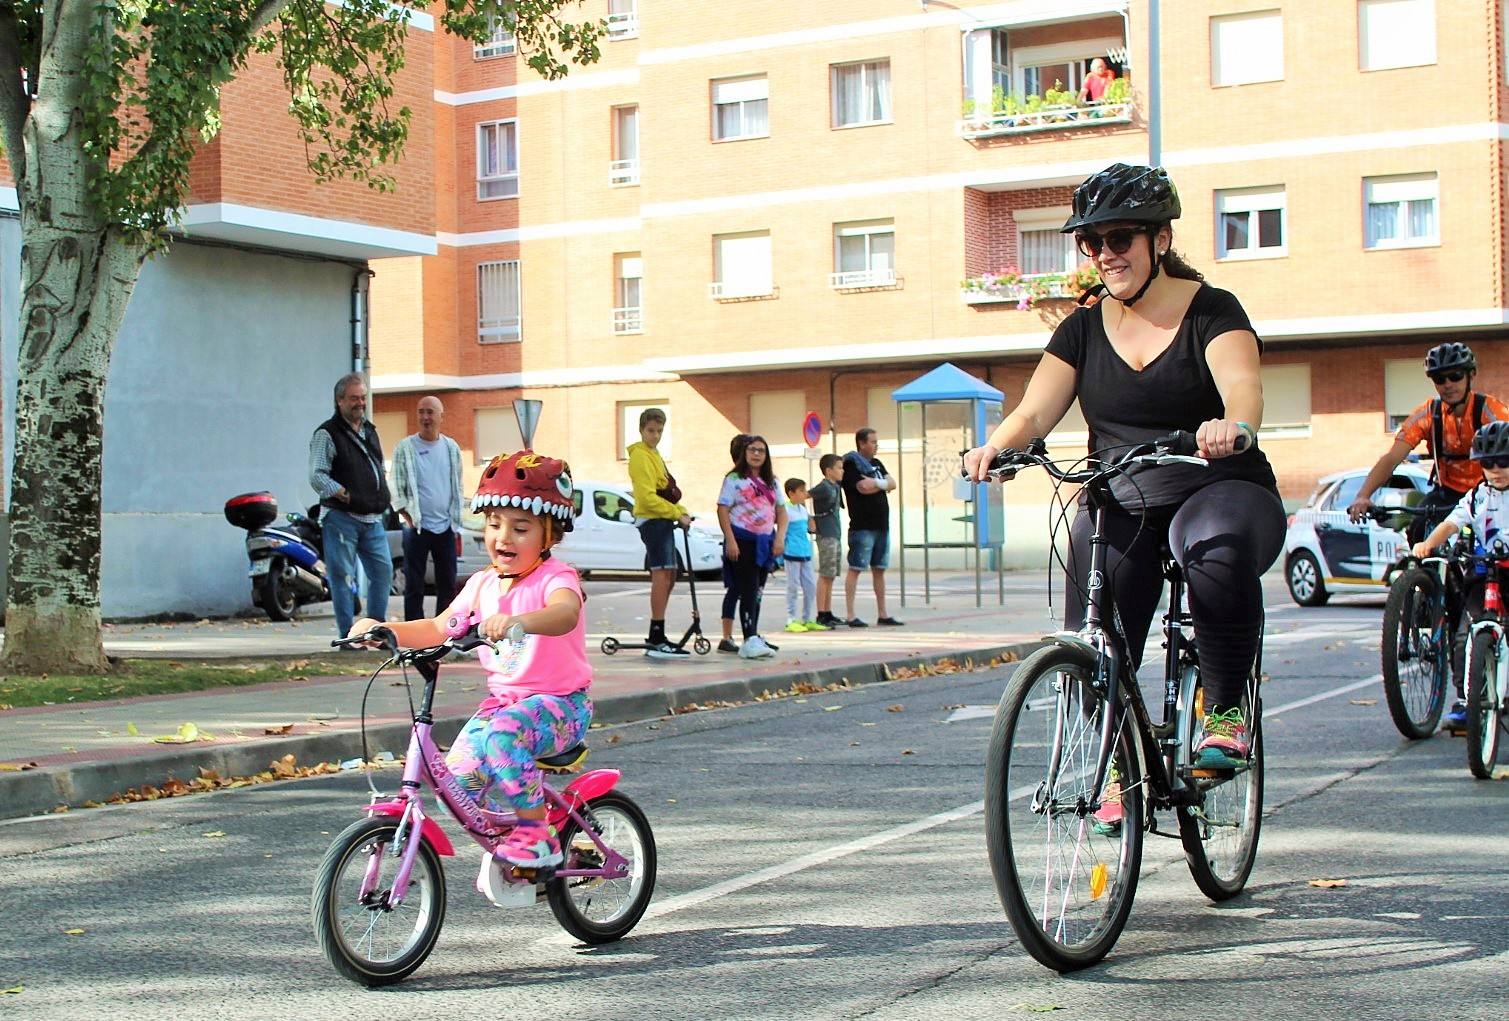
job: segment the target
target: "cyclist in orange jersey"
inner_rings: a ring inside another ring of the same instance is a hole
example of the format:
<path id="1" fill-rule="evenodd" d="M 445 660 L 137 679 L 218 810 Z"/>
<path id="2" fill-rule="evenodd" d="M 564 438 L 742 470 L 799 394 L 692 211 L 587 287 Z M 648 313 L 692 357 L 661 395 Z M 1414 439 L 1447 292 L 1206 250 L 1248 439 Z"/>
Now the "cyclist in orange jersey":
<path id="1" fill-rule="evenodd" d="M 1413 517 L 1407 534 L 1411 545 L 1416 544 L 1455 507 L 1464 495 L 1483 480 L 1481 466 L 1470 458 L 1473 435 L 1484 423 L 1509 420 L 1509 406 L 1493 397 L 1471 389 L 1477 365 L 1473 351 L 1465 344 L 1450 341 L 1431 348 L 1425 359 L 1425 370 L 1439 394 L 1415 408 L 1397 432 L 1392 446 L 1376 461 L 1347 511 L 1352 521 L 1361 521 L 1372 506 L 1371 496 L 1389 477 L 1406 456 L 1424 440 L 1433 462 L 1432 488 L 1420 506 L 1433 512 Z"/>

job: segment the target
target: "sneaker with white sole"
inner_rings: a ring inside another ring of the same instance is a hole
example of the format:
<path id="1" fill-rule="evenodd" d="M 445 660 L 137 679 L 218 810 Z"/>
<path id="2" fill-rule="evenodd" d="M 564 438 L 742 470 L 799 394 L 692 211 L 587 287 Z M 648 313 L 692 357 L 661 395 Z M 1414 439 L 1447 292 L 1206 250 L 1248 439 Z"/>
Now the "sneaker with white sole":
<path id="1" fill-rule="evenodd" d="M 741 658 L 748 659 L 768 658 L 774 656 L 774 651 L 760 635 L 754 635 L 744 641 L 739 650 L 738 654 Z"/>
<path id="2" fill-rule="evenodd" d="M 690 659 L 690 653 L 685 649 L 676 646 L 667 641 L 663 640 L 658 643 L 649 643 L 644 653 L 647 658 L 666 660 L 677 660 Z"/>

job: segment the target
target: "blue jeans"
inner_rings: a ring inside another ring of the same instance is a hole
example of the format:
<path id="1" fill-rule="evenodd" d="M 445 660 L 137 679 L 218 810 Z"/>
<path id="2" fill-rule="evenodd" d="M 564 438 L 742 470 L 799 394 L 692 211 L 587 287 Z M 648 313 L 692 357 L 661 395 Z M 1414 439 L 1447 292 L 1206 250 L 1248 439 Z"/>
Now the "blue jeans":
<path id="1" fill-rule="evenodd" d="M 320 522 L 322 528 L 324 560 L 326 564 L 339 637 L 347 636 L 354 621 L 354 579 L 358 558 L 367 576 L 366 615 L 380 621 L 385 620 L 393 573 L 391 557 L 383 521 L 364 522 L 343 511 L 323 507 Z"/>
<path id="2" fill-rule="evenodd" d="M 889 536 L 888 529 L 872 530 L 850 528 L 848 535 L 848 553 L 847 564 L 850 571 L 862 571 L 868 569 L 884 569 L 888 568 Z"/>

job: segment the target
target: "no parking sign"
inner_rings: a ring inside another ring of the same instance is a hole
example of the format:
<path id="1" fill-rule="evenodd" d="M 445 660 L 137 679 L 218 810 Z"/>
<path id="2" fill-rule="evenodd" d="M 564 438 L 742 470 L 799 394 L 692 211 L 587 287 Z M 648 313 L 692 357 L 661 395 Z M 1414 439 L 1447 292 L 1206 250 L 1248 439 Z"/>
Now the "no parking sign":
<path id="1" fill-rule="evenodd" d="M 817 460 L 821 455 L 817 448 L 821 441 L 823 430 L 822 420 L 816 412 L 809 412 L 804 419 L 802 427 L 802 434 L 808 448 L 804 453 L 809 460 Z"/>

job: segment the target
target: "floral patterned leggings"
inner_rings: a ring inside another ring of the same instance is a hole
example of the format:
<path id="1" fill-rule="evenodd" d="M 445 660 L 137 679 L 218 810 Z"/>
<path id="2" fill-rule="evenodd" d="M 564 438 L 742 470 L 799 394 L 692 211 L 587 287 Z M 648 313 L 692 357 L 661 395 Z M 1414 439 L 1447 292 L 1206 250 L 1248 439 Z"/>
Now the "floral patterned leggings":
<path id="1" fill-rule="evenodd" d="M 486 809 L 494 812 L 525 810 L 542 807 L 541 773 L 535 762 L 537 757 L 559 754 L 577 744 L 587 732 L 594 707 L 584 690 L 565 696 L 537 694 L 503 706 L 481 708 L 460 730 L 444 760 L 459 782 Z"/>

